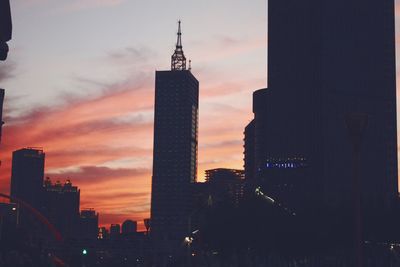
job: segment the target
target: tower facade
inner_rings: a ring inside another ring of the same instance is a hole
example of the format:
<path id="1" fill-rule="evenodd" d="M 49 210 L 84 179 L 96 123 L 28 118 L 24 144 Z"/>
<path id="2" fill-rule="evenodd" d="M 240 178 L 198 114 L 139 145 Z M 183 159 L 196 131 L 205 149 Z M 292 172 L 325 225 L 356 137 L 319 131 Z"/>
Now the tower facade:
<path id="1" fill-rule="evenodd" d="M 34 148 L 24 148 L 13 152 L 12 157 L 11 189 L 10 196 L 23 201 L 33 208 L 40 212 L 43 212 L 43 207 L 44 201 L 43 194 L 44 190 L 43 185 L 45 154 L 42 149 Z M 18 216 L 19 216 L 19 225 L 23 228 L 30 231 L 30 233 L 36 236 L 42 236 L 45 232 L 43 227 L 40 222 L 33 217 L 32 214 L 25 209 L 20 209 Z"/>
<path id="2" fill-rule="evenodd" d="M 79 225 L 80 207 L 80 191 L 77 186 L 73 186 L 70 180 L 66 180 L 64 184 L 59 181 L 53 183 L 48 176 L 44 183 L 44 190 L 43 194 L 44 202 L 44 214 L 48 219 L 60 232 L 64 238 L 78 237 L 77 233 Z"/>
<path id="3" fill-rule="evenodd" d="M 255 158 L 254 133 L 255 123 L 253 119 L 251 122 L 246 125 L 244 132 L 244 159 L 245 179 L 248 181 L 253 181 L 255 176 Z"/>
<path id="4" fill-rule="evenodd" d="M 198 130 L 198 109 L 199 83 L 191 71 L 186 69 L 186 59 L 183 53 L 182 47 L 180 21 L 175 53 L 171 57 L 171 71 L 156 71 L 155 96 L 154 139 L 151 214 L 151 233 L 154 238 L 165 240 L 183 240 L 188 231 L 188 224 L 190 213 L 191 195 L 190 184 L 196 182 L 197 170 Z"/>
<path id="5" fill-rule="evenodd" d="M 323 40 L 321 57 L 322 67 L 322 130 L 324 137 L 322 141 L 324 163 L 325 194 L 330 202 L 337 202 L 337 191 L 345 195 L 351 195 L 351 187 L 349 183 L 352 176 L 351 142 L 346 127 L 345 118 L 352 113 L 362 113 L 368 117 L 368 124 L 364 131 L 360 149 L 360 178 L 362 199 L 371 206 L 382 201 L 386 203 L 398 196 L 396 97 L 395 33 L 395 12 L 393 0 L 382 0 L 350 1 L 339 0 L 334 3 L 326 0 L 322 8 L 324 29 L 321 34 Z"/>
<path id="6" fill-rule="evenodd" d="M 86 210 L 81 210 L 80 216 L 79 231 L 80 238 L 90 240 L 96 240 L 98 237 L 99 231 L 98 227 L 99 217 L 99 213 L 96 213 L 96 211 L 92 209 L 84 209 Z"/>
<path id="7" fill-rule="evenodd" d="M 11 190 L 11 196 L 19 199 L 27 203 L 37 210 L 41 210 L 43 203 L 43 182 L 44 174 L 45 154 L 42 149 L 32 148 L 24 148 L 13 152 L 12 161 Z"/>
<path id="8" fill-rule="evenodd" d="M 301 196 L 322 199 L 333 206 L 351 200 L 352 176 L 353 167 L 351 142 L 345 119 L 351 114 L 365 114 L 368 118 L 368 124 L 364 133 L 361 148 L 360 170 L 362 200 L 371 204 L 388 203 L 398 196 L 396 104 L 395 38 L 394 23 L 394 0 L 386 0 L 322 1 L 318 0 L 269 0 L 268 8 L 268 89 L 255 91 L 253 109 L 255 116 L 255 176 L 264 180 L 267 193 L 276 197 L 273 188 L 282 184 L 282 179 L 269 179 L 274 175 L 267 166 L 280 166 L 283 160 L 292 165 L 292 159 L 301 159 L 302 168 L 299 183 L 305 192 L 296 196 L 297 203 L 303 201 Z"/>

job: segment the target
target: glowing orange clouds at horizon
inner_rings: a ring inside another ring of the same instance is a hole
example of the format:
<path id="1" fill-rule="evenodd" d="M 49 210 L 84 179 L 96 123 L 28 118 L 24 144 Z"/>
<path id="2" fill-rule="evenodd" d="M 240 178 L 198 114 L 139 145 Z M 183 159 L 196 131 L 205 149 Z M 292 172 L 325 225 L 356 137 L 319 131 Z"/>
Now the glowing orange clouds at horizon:
<path id="1" fill-rule="evenodd" d="M 153 81 L 149 80 L 145 85 L 137 87 L 134 82 L 108 88 L 102 93 L 94 97 L 67 99 L 64 103 L 40 108 L 18 116 L 5 116 L 6 123 L 3 130 L 3 148 L 0 155 L 3 161 L 0 179 L 0 191 L 9 192 L 9 180 L 11 172 L 11 155 L 13 151 L 25 147 L 43 147 L 46 154 L 45 175 L 50 176 L 53 181 L 69 179 L 81 189 L 81 209 L 93 208 L 100 213 L 100 225 L 107 226 L 112 223 L 122 223 L 125 219 L 138 220 L 139 230 L 144 230 L 143 219 L 149 217 L 150 202 L 153 130 L 153 100 L 154 90 L 151 85 Z M 229 91 L 224 86 L 208 86 L 201 94 L 200 116 L 199 165 L 199 178 L 201 182 L 205 169 L 220 167 L 242 168 L 242 133 L 251 111 L 247 111 L 220 103 L 220 97 L 226 97 L 225 93 Z M 246 82 L 229 83 L 231 94 L 240 94 L 248 86 Z"/>
<path id="2" fill-rule="evenodd" d="M 152 130 L 152 89 L 128 87 L 112 88 L 107 92 L 91 99 L 79 99 L 68 101 L 62 105 L 45 107 L 22 116 L 18 117 L 5 118 L 6 122 L 3 133 L 3 146 L 2 155 L 3 163 L 0 184 L 1 191 L 8 191 L 9 181 L 11 170 L 11 152 L 24 147 L 43 147 L 46 154 L 46 174 L 55 179 L 69 179 L 81 188 L 82 208 L 93 207 L 102 214 L 102 223 L 109 223 L 105 219 L 116 213 L 124 216 L 128 219 L 138 219 L 148 217 L 148 212 L 150 176 L 151 141 L 148 137 Z M 129 168 L 124 163 L 124 159 L 130 162 Z"/>

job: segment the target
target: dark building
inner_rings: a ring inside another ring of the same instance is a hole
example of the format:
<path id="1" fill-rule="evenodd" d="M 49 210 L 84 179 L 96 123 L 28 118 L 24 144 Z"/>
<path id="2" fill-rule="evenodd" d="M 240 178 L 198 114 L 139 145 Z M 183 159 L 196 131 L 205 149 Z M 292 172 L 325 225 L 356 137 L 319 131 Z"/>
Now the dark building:
<path id="1" fill-rule="evenodd" d="M 208 186 L 209 194 L 211 197 L 212 205 L 220 203 L 226 203 L 238 205 L 243 196 L 243 191 L 244 171 L 242 170 L 221 168 L 205 170 L 206 183 Z"/>
<path id="2" fill-rule="evenodd" d="M 187 232 L 188 218 L 190 211 L 191 203 L 190 184 L 196 182 L 197 168 L 198 132 L 198 105 L 199 83 L 190 70 L 186 68 L 186 60 L 182 48 L 180 22 L 175 53 L 171 57 L 171 71 L 156 71 L 155 97 L 154 138 L 152 188 L 151 213 L 151 232 L 154 239 L 173 240 L 183 240 Z"/>
<path id="3" fill-rule="evenodd" d="M 395 33 L 394 13 L 394 0 L 345 1 L 341 0 L 336 2 L 327 1 L 323 7 L 323 24 L 327 25 L 321 33 L 324 41 L 321 55 L 322 71 L 322 131 L 324 138 L 322 143 L 324 164 L 324 191 L 328 200 L 333 203 L 338 202 L 338 192 L 343 192 L 347 195 L 351 194 L 351 187 L 348 182 L 352 176 L 351 168 L 352 164 L 350 141 L 343 118 L 354 112 L 367 114 L 368 118 L 368 124 L 363 137 L 361 149 L 361 193 L 364 201 L 376 203 L 383 202 L 387 203 L 398 196 L 396 101 Z"/>
<path id="4" fill-rule="evenodd" d="M 44 174 L 45 154 L 41 148 L 24 148 L 13 152 L 12 161 L 11 188 L 11 197 L 13 197 L 23 201 L 39 211 L 41 211 L 43 207 L 43 182 Z"/>
<path id="5" fill-rule="evenodd" d="M 313 198 L 307 198 L 307 191 L 310 189 L 307 187 L 309 180 L 308 163 L 305 158 L 297 157 L 291 158 L 268 158 L 258 170 L 258 174 L 261 179 L 260 183 L 263 187 L 263 189 L 267 194 L 268 197 L 272 197 L 276 201 L 294 210 L 301 209 L 305 207 L 309 207 L 313 203 L 309 202 L 315 199 Z"/>
<path id="6" fill-rule="evenodd" d="M 303 131 L 304 137 L 297 136 L 292 124 L 296 124 L 300 131 L 302 126 L 300 121 L 291 122 L 290 116 L 287 116 L 283 110 L 284 103 L 277 103 L 275 99 L 274 91 L 270 89 L 261 89 L 254 92 L 253 97 L 253 106 L 254 120 L 245 128 L 245 151 L 244 155 L 245 167 L 245 173 L 250 175 L 246 178 L 246 193 L 253 194 L 256 187 L 260 185 L 264 193 L 281 203 L 294 209 L 300 208 L 300 206 L 308 206 L 313 203 L 317 203 L 317 186 L 316 181 L 312 180 L 312 174 L 308 165 L 311 155 L 306 148 L 308 143 L 304 139 L 307 133 Z M 306 126 L 304 129 L 309 130 Z"/>
<path id="7" fill-rule="evenodd" d="M 80 209 L 80 191 L 77 186 L 73 186 L 71 182 L 68 180 L 63 184 L 59 181 L 52 183 L 49 177 L 47 177 L 44 184 L 44 214 L 48 219 L 60 232 L 64 238 L 74 237 L 77 233 L 79 225 Z"/>
<path id="8" fill-rule="evenodd" d="M 13 152 L 12 156 L 11 191 L 12 202 L 17 202 L 22 201 L 34 210 L 33 212 L 30 208 L 23 208 L 19 210 L 18 219 L 20 228 L 29 233 L 33 237 L 43 237 L 47 232 L 44 226 L 34 215 L 35 211 L 41 213 L 43 212 L 43 182 L 44 174 L 45 154 L 42 149 L 34 148 L 24 148 Z"/>
<path id="9" fill-rule="evenodd" d="M 110 239 L 115 240 L 120 238 L 121 230 L 121 228 L 119 224 L 111 224 L 110 229 Z"/>
<path id="10" fill-rule="evenodd" d="M 194 211 L 200 209 L 204 207 L 212 204 L 212 199 L 210 196 L 209 183 L 205 182 L 196 182 L 191 185 L 191 191 L 193 207 L 192 210 Z"/>
<path id="11" fill-rule="evenodd" d="M 215 169 L 210 169 L 205 171 L 205 178 L 206 182 L 213 184 L 214 183 L 220 183 L 226 182 L 235 181 L 239 180 L 240 181 L 244 179 L 244 171 L 242 170 L 235 169 L 221 168 L 217 168 Z"/>
<path id="12" fill-rule="evenodd" d="M 254 190 L 259 184 L 256 179 L 257 170 L 256 168 L 255 133 L 255 121 L 254 119 L 245 127 L 244 134 L 244 140 L 243 138 L 244 144 L 244 170 L 245 174 L 244 175 L 245 179 L 243 183 L 244 192 L 244 196 L 247 198 L 252 195 Z"/>
<path id="13" fill-rule="evenodd" d="M 291 0 L 273 0 L 268 3 L 268 87 L 254 93 L 253 109 L 255 116 L 255 160 L 256 176 L 268 194 L 274 196 L 276 185 L 285 184 L 275 179 L 269 179 L 267 173 L 262 171 L 271 161 L 278 160 L 276 164 L 291 163 L 294 158 L 302 158 L 301 163 L 307 165 L 306 169 L 300 168 L 303 187 L 303 191 L 296 196 L 298 202 L 305 200 L 323 200 L 332 205 L 336 205 L 348 201 L 351 197 L 353 160 L 351 143 L 346 125 L 346 118 L 351 114 L 364 114 L 368 116 L 368 125 L 365 130 L 361 148 L 361 191 L 363 202 L 378 203 L 387 203 L 397 197 L 397 152 L 395 58 L 394 0 L 362 0 L 348 1 L 344 0 L 330 1 L 308 0 L 303 1 Z"/>
<path id="14" fill-rule="evenodd" d="M 4 89 L 0 89 L 0 142 L 1 144 L 2 132 L 2 127 L 4 123 L 3 120 L 3 106 L 5 94 L 5 90 Z"/>
<path id="15" fill-rule="evenodd" d="M 125 220 L 122 225 L 122 234 L 124 235 L 135 234 L 137 231 L 137 222 L 135 221 L 129 220 Z"/>
<path id="16" fill-rule="evenodd" d="M 98 221 L 99 215 L 95 210 L 91 209 L 81 210 L 80 217 L 79 229 L 80 237 L 81 239 L 92 240 L 94 240 L 98 238 L 99 231 L 98 230 Z"/>
<path id="17" fill-rule="evenodd" d="M 256 168 L 255 170 L 255 143 L 254 145 L 255 139 L 254 137 L 255 123 L 253 119 L 245 128 L 244 135 L 244 159 L 245 179 L 248 181 L 254 180 Z"/>

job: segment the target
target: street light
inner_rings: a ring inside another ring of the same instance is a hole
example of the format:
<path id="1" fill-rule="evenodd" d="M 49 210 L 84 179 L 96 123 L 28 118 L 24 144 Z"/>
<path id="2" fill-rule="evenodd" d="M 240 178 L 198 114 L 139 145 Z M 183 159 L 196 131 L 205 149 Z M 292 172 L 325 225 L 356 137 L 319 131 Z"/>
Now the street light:
<path id="1" fill-rule="evenodd" d="M 193 237 L 187 237 L 189 236 L 185 237 L 184 242 L 189 245 L 192 244 L 193 240 Z"/>
<path id="2" fill-rule="evenodd" d="M 187 266 L 191 266 L 191 256 L 194 256 L 191 251 L 191 244 L 193 243 L 194 239 L 194 237 L 192 236 L 186 236 L 184 239 L 184 243 L 186 244 L 187 250 Z M 191 233 L 192 235 L 196 234 L 199 230 L 196 230 Z"/>

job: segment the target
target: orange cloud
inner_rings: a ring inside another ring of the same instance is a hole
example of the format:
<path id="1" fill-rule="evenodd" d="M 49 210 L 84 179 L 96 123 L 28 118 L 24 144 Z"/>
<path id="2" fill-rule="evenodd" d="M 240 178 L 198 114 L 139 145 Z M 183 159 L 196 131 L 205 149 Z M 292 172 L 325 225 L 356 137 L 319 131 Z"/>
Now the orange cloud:
<path id="1" fill-rule="evenodd" d="M 20 115 L 11 115 L 14 110 L 7 108 L 6 112 L 1 157 L 3 163 L 0 178 L 0 190 L 8 193 L 11 168 L 11 152 L 18 149 L 31 146 L 44 148 L 46 155 L 46 174 L 54 180 L 62 180 L 69 179 L 81 189 L 81 208 L 93 208 L 100 213 L 100 224 L 121 223 L 126 219 L 139 220 L 139 229 L 144 229 L 142 220 L 150 216 L 151 175 L 152 157 L 154 88 L 148 86 L 149 82 L 129 81 L 121 84 L 108 86 L 100 95 L 83 98 L 65 97 L 64 103 L 37 108 Z M 251 107 L 247 110 L 224 104 L 220 98 L 235 94 L 248 94 L 251 99 L 252 88 L 258 88 L 259 81 L 235 81 L 214 86 L 209 83 L 201 89 L 200 110 L 199 157 L 199 181 L 203 180 L 204 170 L 217 167 L 242 168 L 242 147 L 243 129 L 251 115 Z"/>
<path id="2" fill-rule="evenodd" d="M 124 188 L 128 188 L 131 195 L 130 206 L 135 207 L 147 207 L 141 209 L 140 215 L 148 217 L 149 198 L 137 198 L 138 194 L 148 196 L 150 191 L 150 177 L 152 138 L 152 116 L 153 90 L 145 88 L 132 89 L 128 85 L 121 88 L 112 88 L 102 95 L 89 99 L 82 99 L 68 100 L 63 105 L 43 107 L 17 117 L 5 117 L 6 122 L 3 133 L 2 166 L 2 174 L 0 178 L 0 190 L 8 192 L 11 169 L 11 152 L 24 147 L 32 146 L 43 147 L 46 154 L 46 173 L 54 178 L 63 180 L 69 178 L 81 188 L 82 203 L 93 202 L 91 206 L 101 213 L 112 214 L 122 213 L 130 217 L 138 217 L 137 212 L 130 214 L 123 211 L 130 195 L 120 196 Z M 134 161 L 141 158 L 146 164 L 137 168 L 112 167 L 114 165 L 123 165 L 124 160 Z M 114 192 L 106 198 L 101 197 L 108 192 Z M 100 197 L 96 197 L 91 192 L 95 192 Z"/>

